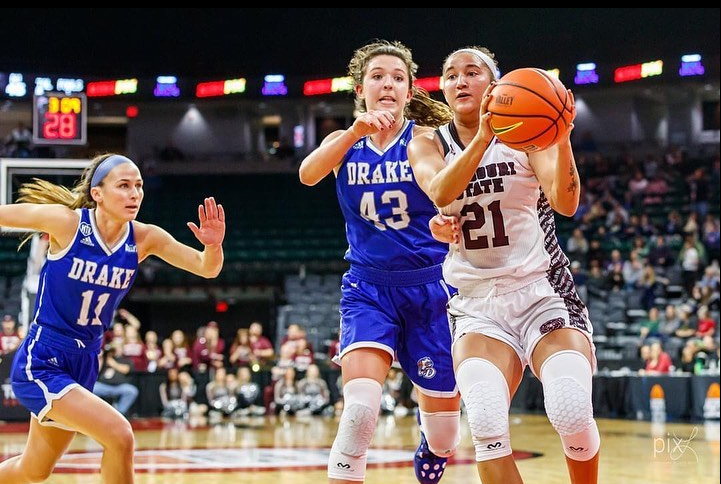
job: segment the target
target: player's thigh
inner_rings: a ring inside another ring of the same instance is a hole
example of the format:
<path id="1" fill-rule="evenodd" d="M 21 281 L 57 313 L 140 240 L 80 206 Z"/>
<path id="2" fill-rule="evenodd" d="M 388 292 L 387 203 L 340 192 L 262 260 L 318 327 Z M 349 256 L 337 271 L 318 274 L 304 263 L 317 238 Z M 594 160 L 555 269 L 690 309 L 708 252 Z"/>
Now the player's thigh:
<path id="1" fill-rule="evenodd" d="M 92 438 L 104 446 L 112 445 L 118 442 L 128 442 L 133 440 L 132 429 L 127 419 L 108 403 L 84 388 L 76 387 L 54 403 L 53 407 L 48 414 L 49 418 Z M 107 431 L 113 429 L 112 433 Z"/>
<path id="2" fill-rule="evenodd" d="M 30 428 L 27 441 L 26 449 L 23 453 L 21 459 L 22 466 L 33 470 L 33 472 L 42 475 L 49 474 L 59 460 L 68 448 L 73 439 L 76 434 L 75 432 L 40 424 L 36 418 L 31 418 L 30 423 Z"/>

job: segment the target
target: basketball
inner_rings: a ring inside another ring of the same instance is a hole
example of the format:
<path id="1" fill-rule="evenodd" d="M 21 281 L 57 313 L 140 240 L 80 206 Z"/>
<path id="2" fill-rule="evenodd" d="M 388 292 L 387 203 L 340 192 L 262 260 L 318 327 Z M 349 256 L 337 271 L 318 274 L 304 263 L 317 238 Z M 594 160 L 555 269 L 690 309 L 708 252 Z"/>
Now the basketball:
<path id="1" fill-rule="evenodd" d="M 488 106 L 488 110 L 491 114 L 490 124 L 494 134 L 498 139 L 511 148 L 527 152 L 541 151 L 559 141 L 567 131 L 572 120 L 572 100 L 565 86 L 555 77 L 544 70 L 530 67 L 516 69 L 501 77 L 491 92 L 493 96 Z"/>

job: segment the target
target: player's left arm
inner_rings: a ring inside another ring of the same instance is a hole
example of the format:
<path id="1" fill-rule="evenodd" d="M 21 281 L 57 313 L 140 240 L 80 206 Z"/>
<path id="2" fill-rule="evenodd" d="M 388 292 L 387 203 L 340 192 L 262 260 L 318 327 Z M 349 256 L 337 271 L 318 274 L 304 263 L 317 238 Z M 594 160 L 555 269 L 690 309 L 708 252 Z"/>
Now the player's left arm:
<path id="1" fill-rule="evenodd" d="M 199 226 L 192 222 L 186 224 L 205 248 L 202 252 L 178 241 L 170 234 L 159 226 L 135 222 L 137 239 L 139 260 L 143 260 L 149 256 L 154 255 L 174 266 L 205 278 L 213 278 L 219 274 L 223 266 L 224 256 L 222 245 L 225 233 L 225 214 L 222 205 L 216 203 L 213 197 L 205 198 L 204 205 L 198 206 Z"/>
<path id="2" fill-rule="evenodd" d="M 572 121 L 568 130 L 562 139 L 550 147 L 542 151 L 529 153 L 529 161 L 552 208 L 557 212 L 565 216 L 569 217 L 574 215 L 579 204 L 581 187 L 570 138 L 574 126 Z M 575 104 L 573 104 L 571 121 L 576 118 Z M 573 100 L 572 92 L 568 90 L 569 94 Z"/>

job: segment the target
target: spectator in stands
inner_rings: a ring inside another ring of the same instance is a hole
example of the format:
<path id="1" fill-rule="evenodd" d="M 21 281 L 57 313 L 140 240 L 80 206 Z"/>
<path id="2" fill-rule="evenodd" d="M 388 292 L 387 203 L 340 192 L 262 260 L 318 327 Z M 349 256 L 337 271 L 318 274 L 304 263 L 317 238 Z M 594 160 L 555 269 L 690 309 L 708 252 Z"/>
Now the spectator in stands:
<path id="1" fill-rule="evenodd" d="M 263 389 L 264 395 L 264 403 L 268 412 L 274 412 L 275 407 L 274 400 L 274 391 L 276 383 L 282 379 L 286 373 L 287 369 L 294 366 L 295 352 L 295 346 L 286 344 L 280 347 L 280 354 L 275 364 L 271 369 L 271 382 Z"/>
<path id="2" fill-rule="evenodd" d="M 123 356 L 132 360 L 134 371 L 141 373 L 147 371 L 148 365 L 148 361 L 146 353 L 146 347 L 140 337 L 138 329 L 134 326 L 130 325 L 125 325 L 125 340 L 122 349 Z"/>
<path id="3" fill-rule="evenodd" d="M 662 336 L 660 327 L 661 323 L 660 318 L 660 313 L 658 307 L 654 306 L 648 310 L 648 318 L 642 322 L 640 326 L 639 335 L 642 342 L 645 342 L 649 338 L 661 338 Z"/>
<path id="4" fill-rule="evenodd" d="M 697 212 L 690 212 L 687 217 L 686 221 L 683 226 L 682 230 L 682 234 L 686 237 L 690 236 L 697 237 L 700 232 L 700 224 Z"/>
<path id="5" fill-rule="evenodd" d="M 144 341 L 146 358 L 147 364 L 147 371 L 150 373 L 154 373 L 158 368 L 159 362 L 163 355 L 163 350 L 158 343 L 158 334 L 154 331 L 150 330 L 145 333 Z"/>
<path id="6" fill-rule="evenodd" d="M 668 284 L 668 280 L 659 276 L 653 266 L 646 264 L 644 267 L 642 276 L 639 282 L 639 286 L 642 292 L 641 297 L 641 302 L 643 309 L 649 311 L 655 303 L 657 290 L 664 285 Z"/>
<path id="7" fill-rule="evenodd" d="M 665 308 L 664 312 L 661 316 L 661 323 L 660 332 L 662 335 L 662 339 L 665 341 L 674 336 L 676 331 L 681 327 L 681 320 L 674 304 L 667 304 Z"/>
<path id="8" fill-rule="evenodd" d="M 690 345 L 685 345 L 681 350 L 680 369 L 685 373 L 694 373 L 695 358 L 696 350 L 694 346 Z"/>
<path id="9" fill-rule="evenodd" d="M 179 368 L 179 365 L 177 363 L 177 358 L 173 350 L 174 348 L 172 340 L 169 338 L 165 338 L 161 344 L 162 350 L 162 354 L 158 362 L 158 367 L 165 370 L 169 370 L 171 368 Z"/>
<path id="10" fill-rule="evenodd" d="M 662 173 L 658 172 L 652 177 L 651 177 L 645 191 L 644 204 L 645 206 L 656 205 L 660 205 L 664 203 L 664 198 L 669 191 L 668 183 L 666 181 Z"/>
<path id="11" fill-rule="evenodd" d="M 636 169 L 628 183 L 628 190 L 626 193 L 628 206 L 632 208 L 636 212 L 641 212 L 643 205 L 643 199 L 649 182 L 646 178 L 642 170 Z"/>
<path id="12" fill-rule="evenodd" d="M 628 222 L 622 229 L 620 233 L 616 232 L 618 239 L 623 240 L 633 240 L 640 235 L 642 231 L 640 219 L 639 215 L 634 213 L 629 216 Z"/>
<path id="13" fill-rule="evenodd" d="M 188 420 L 190 405 L 193 401 L 195 396 L 194 387 L 182 387 L 180 381 L 178 368 L 174 367 L 169 369 L 168 368 L 166 380 L 160 384 L 159 389 L 160 398 L 163 408 L 161 415 L 166 418 Z M 188 393 L 190 389 L 194 392 L 192 394 Z"/>
<path id="14" fill-rule="evenodd" d="M 15 318 L 9 314 L 4 314 L 2 321 L 2 325 L 0 329 L 0 356 L 11 353 L 17 349 L 21 341 L 21 338 L 17 328 Z"/>
<path id="15" fill-rule="evenodd" d="M 249 334 L 251 347 L 256 360 L 260 363 L 261 366 L 266 366 L 274 357 L 275 353 L 271 341 L 263 333 L 263 325 L 259 322 L 252 322 L 249 327 Z"/>
<path id="16" fill-rule="evenodd" d="M 293 366 L 287 368 L 282 378 L 277 381 L 274 385 L 274 396 L 275 412 L 281 414 L 287 414 L 292 415 L 305 406 L 301 399 L 296 379 L 296 372 Z"/>
<path id="17" fill-rule="evenodd" d="M 684 232 L 684 224 L 682 220 L 681 216 L 678 210 L 672 209 L 667 215 L 667 219 L 665 223 L 663 232 L 668 236 L 682 236 Z"/>
<path id="18" fill-rule="evenodd" d="M 612 210 L 607 215 L 605 225 L 607 227 L 609 234 L 623 234 L 625 229 L 629 221 L 629 215 L 624 206 L 614 200 Z"/>
<path id="19" fill-rule="evenodd" d="M 595 263 L 599 264 L 599 268 L 602 270 L 602 266 L 600 264 L 603 264 L 605 259 L 605 255 L 604 251 L 602 247 L 602 240 L 599 238 L 592 238 L 589 243 L 589 249 L 587 255 L 587 263 L 590 269 Z"/>
<path id="20" fill-rule="evenodd" d="M 125 341 L 125 324 L 121 321 L 117 320 L 114 321 L 110 330 L 104 333 L 104 344 L 119 345 L 121 348 Z"/>
<path id="21" fill-rule="evenodd" d="M 180 385 L 184 395 L 190 400 L 189 411 L 190 416 L 189 425 L 192 427 L 206 425 L 208 408 L 205 403 L 197 403 L 197 386 L 195 381 L 189 371 L 179 370 L 178 377 Z"/>
<path id="22" fill-rule="evenodd" d="M 206 384 L 206 393 L 209 409 L 208 413 L 209 423 L 213 424 L 220 423 L 225 417 L 229 417 L 237 408 L 237 401 L 235 393 L 236 389 L 235 381 L 233 379 L 233 385 L 229 385 L 228 374 L 225 367 L 221 366 L 214 369 L 212 380 Z"/>
<path id="23" fill-rule="evenodd" d="M 622 291 L 626 285 L 623 274 L 623 262 L 619 261 L 611 263 L 609 269 L 607 273 L 607 279 L 606 286 L 611 292 L 618 291 Z"/>
<path id="24" fill-rule="evenodd" d="M 720 256 L 721 242 L 720 224 L 719 219 L 712 214 L 707 214 L 702 227 L 702 241 L 706 249 L 708 256 L 708 261 L 719 261 Z"/>
<path id="25" fill-rule="evenodd" d="M 306 331 L 300 324 L 296 323 L 290 323 L 286 329 L 286 333 L 285 337 L 281 341 L 281 346 L 287 344 L 294 345 L 301 340 L 306 339 Z M 311 345 L 306 344 L 306 346 L 312 349 Z"/>
<path id="26" fill-rule="evenodd" d="M 101 363 L 97 380 L 93 389 L 93 393 L 100 397 L 111 401 L 114 407 L 122 414 L 128 418 L 128 413 L 139 394 L 139 390 L 131 381 L 130 374 L 135 371 L 132 360 L 122 355 L 122 348 L 116 345 L 112 345 L 108 348 L 105 348 L 101 353 L 100 358 Z"/>
<path id="27" fill-rule="evenodd" d="M 647 361 L 644 373 L 647 374 L 668 374 L 672 368 L 673 364 L 671 357 L 663 349 L 662 343 L 657 340 L 651 343 L 650 348 L 650 359 Z"/>
<path id="28" fill-rule="evenodd" d="M 241 366 L 237 371 L 236 375 L 237 379 L 236 396 L 239 416 L 244 416 L 249 414 L 257 416 L 261 416 L 265 414 L 265 410 L 263 406 L 262 393 L 258 384 L 252 380 L 252 374 L 250 368 L 246 366 Z"/>
<path id="29" fill-rule="evenodd" d="M 579 295 L 583 301 L 588 301 L 588 292 L 587 283 L 588 277 L 585 271 L 584 271 L 580 262 L 575 259 L 570 265 L 571 274 L 575 283 L 577 291 Z"/>
<path id="30" fill-rule="evenodd" d="M 249 366 L 257 362 L 251 346 L 249 332 L 249 328 L 238 328 L 235 336 L 230 346 L 229 355 L 229 363 L 236 367 L 240 367 Z"/>
<path id="31" fill-rule="evenodd" d="M 653 153 L 649 153 L 644 159 L 643 164 L 643 170 L 645 177 L 649 180 L 649 184 L 658 175 L 659 171 L 659 163 L 657 155 Z"/>
<path id="32" fill-rule="evenodd" d="M 171 334 L 170 338 L 173 345 L 173 350 L 176 360 L 176 365 L 180 370 L 192 368 L 192 362 L 190 347 L 188 343 L 186 335 L 182 330 L 176 329 Z"/>
<path id="33" fill-rule="evenodd" d="M 639 357 L 642 363 L 642 367 L 639 371 L 641 374 L 645 369 L 646 365 L 647 365 L 651 358 L 651 348 L 650 344 L 646 343 L 639 346 Z"/>
<path id="34" fill-rule="evenodd" d="M 693 207 L 693 211 L 697 214 L 699 220 L 704 220 L 709 209 L 709 199 L 710 193 L 709 178 L 703 167 L 697 167 L 687 179 L 691 202 Z"/>
<path id="35" fill-rule="evenodd" d="M 674 265 L 676 259 L 673 252 L 666 243 L 665 235 L 658 235 L 653 239 L 654 243 L 649 252 L 648 259 L 649 264 L 653 266 L 656 270 L 669 268 Z"/>
<path id="36" fill-rule="evenodd" d="M 679 325 L 673 335 L 686 343 L 696 335 L 696 326 L 694 322 L 691 318 L 691 308 L 687 305 L 682 305 L 677 309 L 679 320 Z"/>
<path id="37" fill-rule="evenodd" d="M 304 409 L 307 409 L 311 414 L 316 415 L 322 414 L 330 404 L 330 391 L 327 383 L 321 376 L 319 367 L 315 364 L 310 364 L 307 368 L 305 375 L 298 383 L 297 387 L 300 398 L 304 405 Z"/>
<path id="38" fill-rule="evenodd" d="M 587 254 L 589 250 L 589 243 L 580 228 L 575 228 L 572 233 L 572 235 L 568 240 L 566 246 L 566 251 L 570 260 L 576 260 L 585 265 Z"/>
<path id="39" fill-rule="evenodd" d="M 588 215 L 591 209 L 593 198 L 591 194 L 584 190 L 581 194 L 578 209 L 574 215 L 572 219 L 576 222 L 581 222 L 586 223 L 588 220 Z"/>
<path id="40" fill-rule="evenodd" d="M 224 359 L 225 341 L 219 335 L 219 329 L 217 321 L 211 321 L 207 323 L 201 337 L 197 338 L 193 345 L 191 355 L 193 362 L 193 369 L 199 373 L 205 373 L 213 368 L 217 369 L 224 366 Z"/>
<path id="41" fill-rule="evenodd" d="M 315 362 L 314 351 L 309 347 L 309 343 L 305 337 L 302 338 L 297 340 L 293 346 L 295 347 L 294 366 L 298 374 L 298 378 L 302 378 L 309 366 Z"/>
<path id="42" fill-rule="evenodd" d="M 631 250 L 636 251 L 640 260 L 647 260 L 650 249 L 649 244 L 649 237 L 653 236 L 652 234 L 648 236 L 643 235 L 639 235 L 633 238 Z M 643 220 L 643 217 L 640 218 Z"/>
<path id="43" fill-rule="evenodd" d="M 700 255 L 696 246 L 695 235 L 690 235 L 686 234 L 683 245 L 679 255 L 679 259 L 682 269 L 683 284 L 686 295 L 691 296 L 693 288 L 697 280 L 701 263 Z"/>
<path id="44" fill-rule="evenodd" d="M 697 329 L 695 335 L 698 338 L 704 338 L 705 336 L 709 336 L 713 337 L 715 333 L 717 323 L 711 318 L 709 310 L 707 306 L 701 304 L 697 311 Z"/>
<path id="45" fill-rule="evenodd" d="M 709 310 L 713 304 L 713 306 L 718 306 L 720 282 L 720 272 L 718 263 L 715 262 L 705 267 L 703 276 L 697 284 L 701 292 L 701 303 L 709 306 Z"/>
<path id="46" fill-rule="evenodd" d="M 622 271 L 624 281 L 625 289 L 630 290 L 638 289 L 644 272 L 644 265 L 637 250 L 632 250 L 629 255 L 629 259 L 623 262 Z"/>
<path id="47" fill-rule="evenodd" d="M 589 297 L 595 297 L 599 299 L 605 299 L 608 289 L 606 276 L 603 272 L 599 264 L 597 263 L 591 265 L 590 271 L 587 280 L 587 290 Z"/>

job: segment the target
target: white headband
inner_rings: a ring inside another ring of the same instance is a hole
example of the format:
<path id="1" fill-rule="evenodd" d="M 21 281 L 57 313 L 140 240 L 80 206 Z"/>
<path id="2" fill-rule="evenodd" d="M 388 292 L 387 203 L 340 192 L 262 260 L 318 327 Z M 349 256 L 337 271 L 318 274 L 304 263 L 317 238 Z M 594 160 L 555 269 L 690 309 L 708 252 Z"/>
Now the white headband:
<path id="1" fill-rule="evenodd" d="M 490 70 L 494 77 L 493 81 L 500 78 L 500 72 L 497 67 L 493 60 L 488 55 L 477 49 L 469 48 L 463 48 L 465 49 L 460 49 L 453 54 L 463 52 L 470 53 L 480 58 L 483 62 Z"/>

